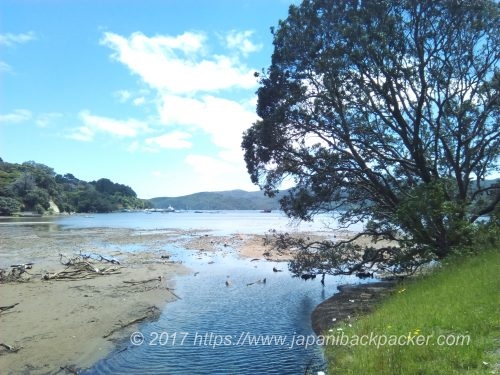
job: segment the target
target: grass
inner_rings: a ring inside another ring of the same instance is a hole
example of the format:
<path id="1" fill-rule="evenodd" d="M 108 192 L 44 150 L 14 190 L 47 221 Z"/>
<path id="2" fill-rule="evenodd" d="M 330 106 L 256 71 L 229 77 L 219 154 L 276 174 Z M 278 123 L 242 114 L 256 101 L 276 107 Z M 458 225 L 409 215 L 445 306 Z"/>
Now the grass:
<path id="1" fill-rule="evenodd" d="M 358 320 L 330 330 L 327 334 L 339 336 L 343 333 L 354 345 L 329 344 L 326 348 L 326 354 L 329 364 L 329 374 L 500 374 L 500 250 L 495 248 L 474 256 L 452 259 L 439 269 L 427 275 L 405 283 L 373 313 Z M 389 341 L 398 338 L 403 345 L 394 344 L 376 345 L 381 335 L 385 335 Z M 368 337 L 378 335 L 376 339 L 366 345 L 356 344 L 356 335 L 359 339 L 364 335 Z M 453 345 L 438 345 L 448 338 L 450 344 L 455 341 Z M 424 345 L 417 345 L 418 340 L 423 341 Z M 407 340 L 409 335 L 414 340 Z"/>

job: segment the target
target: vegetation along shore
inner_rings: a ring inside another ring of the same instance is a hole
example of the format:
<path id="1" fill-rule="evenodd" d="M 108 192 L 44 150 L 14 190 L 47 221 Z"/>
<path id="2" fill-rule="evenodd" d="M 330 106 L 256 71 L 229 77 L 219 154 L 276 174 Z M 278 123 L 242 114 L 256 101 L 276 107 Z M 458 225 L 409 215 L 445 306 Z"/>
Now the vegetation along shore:
<path id="1" fill-rule="evenodd" d="M 483 248 L 480 253 L 451 259 L 427 274 L 396 284 L 390 288 L 390 296 L 386 291 L 370 314 L 365 315 L 366 310 L 353 308 L 335 313 L 338 318 L 333 317 L 328 324 L 328 328 L 318 334 L 332 337 L 326 349 L 330 372 L 337 374 L 500 374 L 500 279 L 497 274 L 500 267 L 500 246 Z M 363 305 L 363 294 L 353 295 L 348 292 L 346 304 Z M 328 306 L 334 310 L 337 298 L 342 299 L 342 291 L 338 297 L 334 297 L 318 307 L 323 310 Z M 371 292 L 368 286 L 363 292 L 365 296 Z M 318 320 L 326 316 L 319 314 Z"/>

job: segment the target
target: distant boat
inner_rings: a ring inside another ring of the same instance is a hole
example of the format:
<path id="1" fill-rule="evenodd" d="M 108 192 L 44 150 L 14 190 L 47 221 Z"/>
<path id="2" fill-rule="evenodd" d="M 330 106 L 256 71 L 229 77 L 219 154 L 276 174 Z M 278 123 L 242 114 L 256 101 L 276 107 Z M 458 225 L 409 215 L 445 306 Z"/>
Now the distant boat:
<path id="1" fill-rule="evenodd" d="M 161 213 L 176 212 L 176 211 L 171 205 L 166 208 L 157 208 L 145 209 L 144 212 L 149 213 Z"/>
<path id="2" fill-rule="evenodd" d="M 270 213 L 273 211 L 270 209 L 265 209 L 260 212 L 262 213 Z"/>

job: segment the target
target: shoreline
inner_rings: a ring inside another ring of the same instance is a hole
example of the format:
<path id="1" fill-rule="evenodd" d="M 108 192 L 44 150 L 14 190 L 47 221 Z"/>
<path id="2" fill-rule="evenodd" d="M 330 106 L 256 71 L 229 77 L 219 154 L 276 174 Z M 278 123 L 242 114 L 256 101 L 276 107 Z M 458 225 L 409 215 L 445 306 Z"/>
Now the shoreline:
<path id="1" fill-rule="evenodd" d="M 293 254 L 293 250 L 282 253 L 278 253 L 265 244 L 266 234 L 248 234 L 216 235 L 207 231 L 166 229 L 162 230 L 140 230 L 117 228 L 69 228 L 62 230 L 47 230 L 42 227 L 14 225 L 10 226 L 0 226 L 0 267 L 9 270 L 12 264 L 34 262 L 29 281 L 0 283 L 1 305 L 14 307 L 0 312 L 0 324 L 4 327 L 0 333 L 0 360 L 0 367 L 5 374 L 27 373 L 32 374 L 61 373 L 75 373 L 88 368 L 117 349 L 117 343 L 122 342 L 142 321 L 154 321 L 166 304 L 179 298 L 175 293 L 174 277 L 190 273 L 184 266 L 168 259 L 170 255 L 164 250 L 169 245 L 178 245 L 189 251 L 222 251 L 227 247 L 234 250 L 241 258 L 266 260 L 272 262 L 287 262 Z M 92 266 L 102 269 L 116 268 L 116 272 L 78 280 L 43 280 L 43 276 L 48 273 L 52 275 L 65 269 L 61 261 L 85 253 L 98 254 L 102 259 L 92 261 Z M 120 264 L 105 262 L 102 258 L 119 260 Z M 348 236 L 349 232 L 339 231 L 336 238 Z M 312 235 L 306 231 L 299 235 Z"/>
<path id="2" fill-rule="evenodd" d="M 374 311 L 377 305 L 386 297 L 392 294 L 397 286 L 397 282 L 393 281 L 375 281 L 362 284 L 351 284 L 341 285 L 337 286 L 338 292 L 316 306 L 311 315 L 311 319 L 313 330 L 317 336 L 324 335 L 328 335 L 328 331 L 335 327 L 349 322 L 355 320 L 358 316 L 366 315 Z"/>
<path id="3" fill-rule="evenodd" d="M 15 306 L 0 312 L 0 344 L 6 344 L 0 348 L 0 367 L 4 374 L 28 373 L 32 374 L 69 373 L 89 367 L 116 349 L 116 343 L 126 338 L 139 322 L 154 320 L 165 304 L 176 300 L 173 278 L 187 272 L 185 268 L 166 259 L 166 252 L 161 250 L 162 242 L 175 240 L 176 236 L 135 236 L 135 231 L 103 228 L 68 230 L 54 232 L 38 231 L 28 227 L 16 226 L 0 230 L 1 267 L 10 271 L 10 264 L 34 262 L 25 281 L 0 283 L 1 306 Z M 60 253 L 65 253 L 68 258 L 82 251 L 120 260 L 120 265 L 96 261 L 90 263 L 95 267 L 108 270 L 112 266 L 117 271 L 110 274 L 91 275 L 78 280 L 62 279 L 43 280 L 43 275 L 56 273 L 68 268 L 60 263 Z M 150 250 L 137 252 L 119 250 L 139 242 L 147 245 Z"/>

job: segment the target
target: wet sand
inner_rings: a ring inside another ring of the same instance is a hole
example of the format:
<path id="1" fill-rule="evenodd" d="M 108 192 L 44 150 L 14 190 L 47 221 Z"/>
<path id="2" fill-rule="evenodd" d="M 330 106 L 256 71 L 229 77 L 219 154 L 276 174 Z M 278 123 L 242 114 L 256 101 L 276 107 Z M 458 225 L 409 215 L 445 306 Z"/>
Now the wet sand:
<path id="1" fill-rule="evenodd" d="M 33 267 L 23 282 L 0 283 L 0 306 L 17 305 L 0 313 L 0 346 L 0 367 L 2 374 L 63 374 L 87 368 L 116 349 L 116 343 L 127 338 L 141 321 L 154 320 L 165 304 L 176 299 L 174 276 L 191 272 L 183 266 L 169 259 L 164 247 L 173 244 L 192 251 L 216 251 L 235 248 L 241 256 L 253 259 L 265 259 L 275 262 L 290 260 L 294 250 L 279 254 L 265 243 L 265 235 L 236 234 L 228 236 L 216 236 L 206 232 L 174 230 L 140 230 L 100 228 L 49 230 L 42 225 L 0 225 L 0 267 L 9 271 L 12 264 L 34 262 Z M 96 261 L 91 263 L 98 268 L 116 267 L 116 273 L 79 280 L 44 280 L 43 275 L 60 271 L 66 268 L 61 262 L 61 253 L 65 254 L 62 261 L 82 253 L 92 253 L 120 261 L 119 265 Z M 338 232 L 338 240 L 353 234 L 349 232 Z M 138 324 L 128 324 L 139 319 Z"/>
<path id="2" fill-rule="evenodd" d="M 166 302 L 176 300 L 175 287 L 171 280 L 173 276 L 186 272 L 183 266 L 161 257 L 167 254 L 160 248 L 164 242 L 175 241 L 179 234 L 139 235 L 133 231 L 117 229 L 86 229 L 49 232 L 26 226 L 1 226 L 0 231 L 0 267 L 10 271 L 10 264 L 34 262 L 33 267 L 23 282 L 0 283 L 0 306 L 17 305 L 0 313 L 0 344 L 5 344 L 18 352 L 9 351 L 6 346 L 0 347 L 0 367 L 2 374 L 22 374 L 71 373 L 70 369 L 80 369 L 88 367 L 111 352 L 115 347 L 116 340 L 123 339 L 135 328 L 133 324 L 122 329 L 120 327 L 138 319 L 153 319 Z M 70 258 L 81 251 L 94 253 L 119 260 L 119 265 L 95 261 L 91 263 L 99 268 L 116 267 L 116 274 L 100 275 L 93 278 L 80 280 L 43 280 L 42 276 L 48 272 L 52 273 L 64 270 L 65 266 L 61 264 L 59 254 L 64 253 Z M 143 245 L 146 250 L 135 253 L 120 250 L 136 243 Z M 129 282 L 151 280 L 135 284 Z"/>

